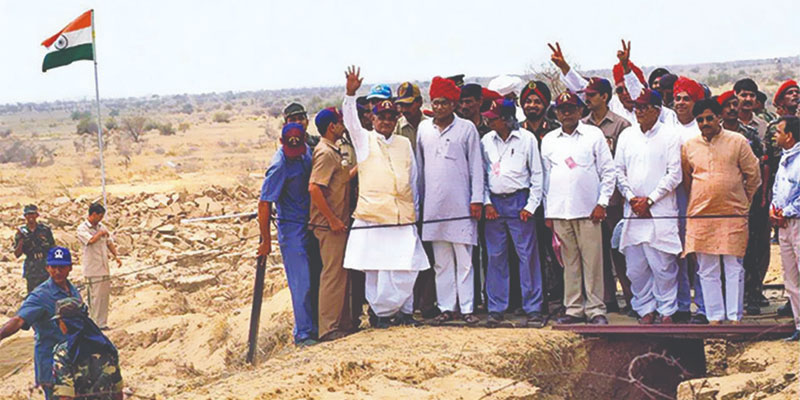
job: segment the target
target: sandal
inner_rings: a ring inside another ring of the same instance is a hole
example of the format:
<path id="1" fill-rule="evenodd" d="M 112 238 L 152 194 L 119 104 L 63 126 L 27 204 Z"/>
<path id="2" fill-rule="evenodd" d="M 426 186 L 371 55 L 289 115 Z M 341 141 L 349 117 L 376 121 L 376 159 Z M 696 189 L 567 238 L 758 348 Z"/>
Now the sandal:
<path id="1" fill-rule="evenodd" d="M 480 318 L 479 318 L 473 314 L 463 314 L 462 318 L 464 322 L 468 325 L 474 325 L 480 322 Z"/>
<path id="2" fill-rule="evenodd" d="M 432 322 L 437 325 L 440 325 L 446 322 L 453 321 L 455 318 L 453 313 L 449 311 L 444 311 L 434 318 L 433 318 Z"/>

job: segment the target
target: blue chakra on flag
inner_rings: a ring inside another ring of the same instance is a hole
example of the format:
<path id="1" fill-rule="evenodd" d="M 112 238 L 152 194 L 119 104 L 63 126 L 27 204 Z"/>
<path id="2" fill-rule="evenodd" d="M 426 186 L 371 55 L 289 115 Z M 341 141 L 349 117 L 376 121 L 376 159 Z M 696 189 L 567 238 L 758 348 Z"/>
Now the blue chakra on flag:
<path id="1" fill-rule="evenodd" d="M 65 48 L 69 45 L 68 40 L 66 36 L 62 34 L 59 37 L 56 41 L 54 45 L 55 49 L 59 50 L 63 50 Z"/>

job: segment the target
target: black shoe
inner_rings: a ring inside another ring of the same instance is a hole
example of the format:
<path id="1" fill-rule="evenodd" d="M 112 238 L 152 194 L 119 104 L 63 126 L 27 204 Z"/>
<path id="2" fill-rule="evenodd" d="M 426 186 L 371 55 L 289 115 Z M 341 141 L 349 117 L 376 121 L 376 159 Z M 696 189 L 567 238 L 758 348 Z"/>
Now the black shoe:
<path id="1" fill-rule="evenodd" d="M 759 293 L 756 295 L 755 302 L 759 307 L 766 307 L 770 305 L 770 301 L 762 294 L 764 293 Z"/>
<path id="2" fill-rule="evenodd" d="M 627 311 L 626 315 L 629 317 L 637 319 L 641 317 L 640 316 L 636 311 L 631 308 L 631 309 Z"/>
<path id="3" fill-rule="evenodd" d="M 369 306 L 368 308 L 368 321 L 371 327 L 375 327 L 378 323 L 378 318 L 377 316 Z"/>
<path id="4" fill-rule="evenodd" d="M 377 317 L 376 315 L 375 320 L 375 324 L 370 325 L 376 329 L 386 329 L 394 325 L 392 317 Z"/>
<path id="5" fill-rule="evenodd" d="M 415 327 L 420 325 L 420 322 L 415 319 L 412 315 L 399 312 L 393 319 L 393 324 L 397 326 L 413 326 Z"/>
<path id="6" fill-rule="evenodd" d="M 793 311 L 789 300 L 784 305 L 780 306 L 777 310 L 777 315 L 783 317 L 793 317 Z"/>
<path id="7" fill-rule="evenodd" d="M 619 313 L 620 311 L 620 309 L 618 304 L 616 301 L 612 301 L 605 304 L 606 308 L 606 311 L 609 312 Z"/>
<path id="8" fill-rule="evenodd" d="M 544 325 L 544 319 L 541 313 L 533 312 L 527 315 L 525 325 L 526 327 L 537 328 L 542 328 Z"/>
<path id="9" fill-rule="evenodd" d="M 434 306 L 434 307 L 424 310 L 421 311 L 421 315 L 423 319 L 431 319 L 437 317 L 441 312 L 438 307 Z"/>
<path id="10" fill-rule="evenodd" d="M 673 323 L 682 324 L 690 323 L 692 316 L 690 312 L 688 311 L 677 311 L 672 316 Z"/>
<path id="11" fill-rule="evenodd" d="M 746 315 L 760 315 L 761 313 L 761 309 L 754 301 L 747 304 L 744 309 Z"/>
<path id="12" fill-rule="evenodd" d="M 795 332 L 789 337 L 785 339 L 784 340 L 788 342 L 799 341 L 800 341 L 800 330 L 795 330 Z"/>
<path id="13" fill-rule="evenodd" d="M 498 312 L 489 312 L 487 322 L 487 326 L 490 327 L 495 327 L 499 325 L 504 319 L 504 317 L 502 313 Z"/>
<path id="14" fill-rule="evenodd" d="M 593 317 L 592 317 L 589 323 L 593 325 L 608 325 L 608 321 L 605 315 L 597 315 Z"/>
<path id="15" fill-rule="evenodd" d="M 704 314 L 696 314 L 691 317 L 691 318 L 689 322 L 690 324 L 705 325 L 709 324 L 709 322 L 707 318 Z"/>
<path id="16" fill-rule="evenodd" d="M 558 317 L 557 323 L 560 324 L 570 324 L 585 323 L 586 321 L 585 317 L 577 317 L 569 315 L 565 315 L 559 318 Z"/>
<path id="17" fill-rule="evenodd" d="M 526 313 L 521 307 L 514 310 L 514 315 L 517 316 L 525 316 L 526 314 Z"/>

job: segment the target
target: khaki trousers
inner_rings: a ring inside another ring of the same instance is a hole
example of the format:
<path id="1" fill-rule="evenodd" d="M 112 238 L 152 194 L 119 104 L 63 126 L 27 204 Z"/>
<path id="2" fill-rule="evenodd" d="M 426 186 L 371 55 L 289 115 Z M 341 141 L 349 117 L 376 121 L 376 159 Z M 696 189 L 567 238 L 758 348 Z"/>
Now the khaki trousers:
<path id="1" fill-rule="evenodd" d="M 564 265 L 564 305 L 566 309 L 566 314 L 578 318 L 583 317 L 592 318 L 598 315 L 603 315 L 607 312 L 603 301 L 604 289 L 603 275 L 602 234 L 601 225 L 588 220 L 553 220 L 554 229 L 562 243 L 561 249 Z"/>
<path id="2" fill-rule="evenodd" d="M 107 323 L 111 284 L 110 276 L 96 276 L 94 277 L 86 277 L 87 283 L 87 295 L 90 317 L 100 329 L 107 327 Z"/>
<path id="3" fill-rule="evenodd" d="M 320 229 L 313 231 L 319 242 L 320 254 L 322 262 L 319 291 L 319 318 L 318 322 L 319 338 L 323 339 L 328 334 L 336 331 L 351 332 L 357 327 L 353 320 L 359 316 L 353 314 L 354 305 L 351 298 L 352 286 L 349 271 L 343 268 L 344 254 L 348 237 L 346 233 L 337 234 L 330 231 Z"/>

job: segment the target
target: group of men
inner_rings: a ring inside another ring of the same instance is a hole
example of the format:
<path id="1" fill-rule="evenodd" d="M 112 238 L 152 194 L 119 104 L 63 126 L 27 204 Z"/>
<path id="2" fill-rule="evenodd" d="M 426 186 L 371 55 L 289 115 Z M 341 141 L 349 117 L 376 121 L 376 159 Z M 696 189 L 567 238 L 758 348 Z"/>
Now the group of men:
<path id="1" fill-rule="evenodd" d="M 780 242 L 789 303 L 779 312 L 798 315 L 798 242 L 795 215 L 800 197 L 796 164 L 798 84 L 790 80 L 781 85 L 773 101 L 781 117 L 769 124 L 755 113 L 766 98 L 750 78 L 737 81 L 733 88 L 714 97 L 704 85 L 659 67 L 648 78 L 630 60 L 630 43 L 623 42 L 613 73 L 614 83 L 600 77 L 583 77 L 569 66 L 558 43 L 550 46 L 566 90 L 553 98 L 546 83 L 501 75 L 486 86 L 463 82 L 463 75 L 431 80 L 430 111 L 423 112 L 420 87 L 410 82 L 401 83 L 394 97 L 388 85 L 375 85 L 367 96 L 355 97 L 363 79 L 355 65 L 346 71 L 346 90 L 341 112 L 333 107 L 320 111 L 314 120 L 321 137 L 315 147 L 306 130 L 309 121 L 304 108 L 295 102 L 286 108 L 281 143 L 264 181 L 258 215 L 263 239 L 258 253 L 265 256 L 271 249 L 269 223 L 274 217 L 295 311 L 295 342 L 303 345 L 340 338 L 358 330 L 365 300 L 372 327 L 417 324 L 414 310 L 440 324 L 456 319 L 475 325 L 477 307 L 486 307 L 489 326 L 499 325 L 509 311 L 526 315 L 527 326 L 543 327 L 550 311 L 547 300 L 558 298 L 563 306 L 558 323 L 608 324 L 606 312 L 621 312 L 636 316 L 641 324 L 704 324 L 739 323 L 744 313 L 757 314 L 766 303 L 761 287 L 769 262 L 771 223 L 781 230 Z M 618 280 L 627 304 L 620 309 L 616 296 Z"/>
<path id="2" fill-rule="evenodd" d="M 27 205 L 22 209 L 26 224 L 18 228 L 14 236 L 14 252 L 17 257 L 24 255 L 23 275 L 27 282 L 27 295 L 17 313 L 0 328 L 0 340 L 12 335 L 20 330 L 33 328 L 35 332 L 34 362 L 36 384 L 43 388 L 47 399 L 91 398 L 96 399 L 122 399 L 122 383 L 117 350 L 102 331 L 108 329 L 107 321 L 110 290 L 109 254 L 121 265 L 111 234 L 101 221 L 105 215 L 105 208 L 100 204 L 94 203 L 89 206 L 87 218 L 78 225 L 77 236 L 83 247 L 82 260 L 88 306 L 84 304 L 80 293 L 67 278 L 72 269 L 72 257 L 68 248 L 57 246 L 51 230 L 48 226 L 38 221 L 39 211 L 36 205 Z"/>

